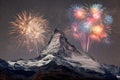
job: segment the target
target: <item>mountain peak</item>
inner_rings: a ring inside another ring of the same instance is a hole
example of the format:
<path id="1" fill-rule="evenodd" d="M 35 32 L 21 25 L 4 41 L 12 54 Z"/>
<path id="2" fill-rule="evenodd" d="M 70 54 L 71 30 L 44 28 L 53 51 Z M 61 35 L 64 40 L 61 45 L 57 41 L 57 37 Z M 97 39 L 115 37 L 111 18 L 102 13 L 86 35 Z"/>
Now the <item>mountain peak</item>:
<path id="1" fill-rule="evenodd" d="M 57 61 L 55 61 L 58 65 L 62 65 L 64 66 L 69 63 L 70 64 L 75 66 L 76 64 L 76 67 L 83 67 L 87 69 L 94 70 L 97 72 L 101 72 L 104 73 L 104 71 L 100 70 L 101 65 L 97 62 L 95 61 L 89 56 L 85 53 L 82 53 L 82 51 L 80 52 L 74 47 L 76 46 L 71 45 L 68 41 L 64 34 L 64 33 L 59 30 L 56 29 L 54 32 L 54 33 L 51 38 L 50 41 L 47 46 L 41 53 L 40 55 L 43 56 L 47 56 L 49 54 L 50 56 L 50 54 L 54 56 L 55 56 L 55 60 Z"/>
<path id="2" fill-rule="evenodd" d="M 73 51 L 77 53 L 78 54 L 82 54 L 75 48 L 76 47 L 70 44 L 65 36 L 65 34 L 61 31 L 57 29 L 55 29 L 54 33 L 51 38 L 46 48 L 42 51 L 41 55 L 53 54 L 54 55 L 57 53 L 58 55 L 57 51 L 58 52 L 62 50 L 63 52 L 63 50 L 66 51 L 64 50 L 69 51 Z"/>
<path id="3" fill-rule="evenodd" d="M 9 61 L 10 65 L 14 65 L 17 64 L 17 66 L 21 66 L 26 68 L 28 69 L 34 66 L 37 67 L 43 66 L 43 65 L 47 64 L 52 61 L 55 60 L 56 64 L 65 66 L 69 67 L 68 64 L 78 68 L 80 68 L 78 67 L 83 68 L 93 70 L 97 72 L 101 72 L 104 73 L 104 71 L 100 69 L 101 65 L 97 62 L 95 61 L 85 53 L 82 53 L 77 50 L 74 46 L 69 43 L 63 32 L 60 31 L 56 29 L 49 42 L 45 49 L 40 53 L 40 57 L 26 61 L 22 60 L 19 60 L 15 62 L 11 61 Z"/>
<path id="4" fill-rule="evenodd" d="M 104 67 L 89 56 L 85 53 L 79 52 L 74 46 L 69 43 L 63 32 L 60 31 L 56 29 L 53 34 L 48 44 L 45 49 L 41 52 L 39 57 L 34 59 L 31 59 L 27 61 L 22 60 L 14 61 L 8 61 L 7 64 L 8 62 L 8 67 L 9 69 L 18 70 L 30 71 L 39 70 L 43 68 L 41 67 L 48 67 L 46 66 L 54 67 L 51 64 L 53 63 L 57 65 L 55 66 L 62 66 L 67 68 L 81 75 L 83 75 L 89 77 L 93 77 L 94 74 L 94 77 L 107 77 L 105 76 L 103 75 L 107 75 L 108 78 L 109 77 L 107 73 L 108 73 Z M 112 75 L 111 73 L 110 76 Z M 111 80 L 110 78 L 109 80 Z"/>

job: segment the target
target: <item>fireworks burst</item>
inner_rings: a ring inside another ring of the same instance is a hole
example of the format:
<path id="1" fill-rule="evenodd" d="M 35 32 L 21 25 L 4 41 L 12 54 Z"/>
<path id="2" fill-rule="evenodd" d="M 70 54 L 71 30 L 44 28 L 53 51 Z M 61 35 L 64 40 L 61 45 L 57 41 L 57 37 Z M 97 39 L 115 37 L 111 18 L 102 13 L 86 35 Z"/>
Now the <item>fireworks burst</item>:
<path id="1" fill-rule="evenodd" d="M 12 26 L 12 31 L 9 33 L 13 34 L 17 34 L 16 37 L 16 38 L 18 41 L 21 47 L 22 46 L 26 46 L 27 48 L 30 52 L 35 50 L 36 52 L 37 50 L 37 56 L 38 54 L 38 49 L 40 48 L 38 48 L 40 44 L 44 45 L 45 41 L 44 43 L 45 39 L 45 32 L 49 31 L 48 30 L 48 23 L 46 19 L 42 19 L 44 18 L 41 16 L 39 16 L 39 17 L 31 13 L 23 12 L 22 13 L 17 15 L 16 18 L 16 20 L 12 22 L 11 23 L 13 27 Z"/>
<path id="2" fill-rule="evenodd" d="M 71 30 L 72 30 L 74 38 L 80 40 L 81 45 L 83 49 L 83 51 L 88 52 L 88 50 L 92 43 L 95 41 L 99 42 L 108 40 L 109 34 L 111 29 L 110 25 L 111 25 L 113 21 L 112 16 L 109 15 L 105 13 L 105 8 L 100 4 L 93 4 L 93 5 L 88 8 L 89 7 L 83 6 L 73 6 L 71 10 L 70 8 L 71 15 L 69 16 L 72 16 L 72 26 Z"/>

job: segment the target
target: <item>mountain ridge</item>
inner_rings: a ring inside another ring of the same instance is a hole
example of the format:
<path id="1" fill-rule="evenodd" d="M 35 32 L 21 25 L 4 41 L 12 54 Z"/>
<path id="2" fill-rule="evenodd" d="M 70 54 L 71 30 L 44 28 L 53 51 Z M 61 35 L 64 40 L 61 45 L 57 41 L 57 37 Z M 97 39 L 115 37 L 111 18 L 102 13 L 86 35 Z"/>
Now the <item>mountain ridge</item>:
<path id="1" fill-rule="evenodd" d="M 86 78 L 84 77 L 94 80 L 100 80 L 98 79 L 105 80 L 117 80 L 116 76 L 113 74 L 103 66 L 96 61 L 87 54 L 81 51 L 80 53 L 78 50 L 74 47 L 76 46 L 71 45 L 68 41 L 64 34 L 60 31 L 59 30 L 55 30 L 47 46 L 46 47 L 42 52 L 41 50 L 40 56 L 34 59 L 31 59 L 27 61 L 21 60 L 11 61 L 7 61 L 7 62 L 3 60 L 0 61 L 0 69 L 4 72 L 8 73 L 12 75 L 14 74 L 14 78 L 17 74 L 17 76 L 25 76 L 29 77 L 35 75 L 37 74 L 35 73 L 39 73 L 44 76 L 51 75 L 53 75 L 50 73 L 57 72 L 53 74 L 57 74 L 64 75 L 64 76 L 68 74 L 70 76 L 69 72 L 70 73 L 72 72 L 74 76 L 79 75 L 78 79 L 82 78 Z M 55 75 L 51 77 L 53 78 L 54 76 L 55 78 L 59 77 Z M 62 72 L 60 71 L 66 71 L 67 73 Z M 4 68 L 4 70 L 1 69 Z M 42 72 L 43 74 L 40 73 Z M 54 72 L 51 72 L 52 71 Z"/>

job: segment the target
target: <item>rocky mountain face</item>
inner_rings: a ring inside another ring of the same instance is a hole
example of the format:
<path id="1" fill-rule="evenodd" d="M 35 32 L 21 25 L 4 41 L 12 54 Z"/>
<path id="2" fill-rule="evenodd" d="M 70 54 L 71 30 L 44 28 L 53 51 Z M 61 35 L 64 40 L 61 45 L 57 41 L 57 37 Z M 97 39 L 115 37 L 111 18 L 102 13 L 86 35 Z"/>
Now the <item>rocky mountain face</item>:
<path id="1" fill-rule="evenodd" d="M 118 79 L 115 74 L 111 72 L 109 66 L 101 65 L 87 54 L 81 51 L 80 53 L 73 45 L 72 45 L 68 42 L 64 34 L 61 32 L 57 30 L 55 30 L 55 31 L 46 47 L 42 52 L 41 50 L 40 56 L 34 59 L 31 59 L 27 61 L 21 60 L 12 61 L 8 61 L 0 60 L 0 80 L 118 80 Z"/>

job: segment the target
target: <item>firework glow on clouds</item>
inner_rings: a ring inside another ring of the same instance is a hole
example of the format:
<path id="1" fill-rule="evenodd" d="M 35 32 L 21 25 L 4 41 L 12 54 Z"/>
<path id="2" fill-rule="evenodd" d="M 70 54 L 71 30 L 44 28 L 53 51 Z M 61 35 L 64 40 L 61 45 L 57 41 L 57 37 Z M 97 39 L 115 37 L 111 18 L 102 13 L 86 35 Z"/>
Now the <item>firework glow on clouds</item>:
<path id="1" fill-rule="evenodd" d="M 105 11 L 105 8 L 100 4 L 94 4 L 89 7 L 83 6 L 74 6 L 70 9 L 70 13 L 72 17 L 70 18 L 72 21 L 71 27 L 72 33 L 75 39 L 81 40 L 80 41 L 83 51 L 88 52 L 89 49 L 92 43 L 96 41 L 97 42 L 102 42 L 100 41 L 108 42 L 109 38 L 109 34 L 111 33 L 111 25 L 113 21 L 113 20 L 112 16 L 108 15 Z"/>
<path id="2" fill-rule="evenodd" d="M 26 47 L 30 52 L 33 51 L 37 51 L 37 55 L 38 55 L 39 47 L 39 45 L 43 45 L 45 43 L 44 40 L 45 42 L 45 37 L 44 32 L 45 34 L 48 30 L 48 21 L 41 16 L 34 15 L 33 13 L 27 12 L 26 11 L 22 12 L 23 13 L 17 15 L 16 18 L 16 20 L 12 22 L 11 21 L 12 27 L 12 31 L 9 33 L 14 34 L 18 34 L 14 37 L 18 40 L 20 46 L 26 46 Z"/>

